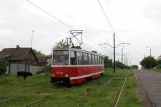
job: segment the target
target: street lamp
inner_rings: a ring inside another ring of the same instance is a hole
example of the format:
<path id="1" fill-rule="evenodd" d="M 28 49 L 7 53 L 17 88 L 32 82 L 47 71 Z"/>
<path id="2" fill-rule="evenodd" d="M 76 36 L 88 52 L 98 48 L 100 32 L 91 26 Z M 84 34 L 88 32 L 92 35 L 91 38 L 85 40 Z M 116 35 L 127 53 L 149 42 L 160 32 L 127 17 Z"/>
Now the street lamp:
<path id="1" fill-rule="evenodd" d="M 32 30 L 32 34 L 31 41 L 31 49 L 32 47 L 33 37 L 33 33 L 37 31 Z"/>
<path id="2" fill-rule="evenodd" d="M 150 70 L 151 68 L 151 47 L 150 49 Z M 148 48 L 150 47 L 145 47 Z"/>

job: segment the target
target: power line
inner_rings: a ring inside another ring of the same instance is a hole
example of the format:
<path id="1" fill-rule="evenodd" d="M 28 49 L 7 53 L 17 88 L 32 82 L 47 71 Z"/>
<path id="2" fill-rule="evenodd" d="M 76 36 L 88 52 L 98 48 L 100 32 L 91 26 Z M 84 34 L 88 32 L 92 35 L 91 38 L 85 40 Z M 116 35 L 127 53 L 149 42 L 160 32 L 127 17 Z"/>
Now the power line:
<path id="1" fill-rule="evenodd" d="M 64 22 L 57 18 L 52 15 L 38 6 L 28 0 L 25 0 L 34 6 L 39 9 L 45 13 L 58 21 L 68 27 L 74 30 L 75 29 Z M 87 37 L 85 38 L 92 42 L 93 41 L 89 40 Z M 83 36 L 85 37 L 84 34 Z"/>
<path id="2" fill-rule="evenodd" d="M 25 0 L 34 6 L 42 11 L 47 14 L 61 23 L 70 28 L 73 29 L 73 27 L 72 27 L 60 20 L 49 13 L 44 10 L 33 3 L 28 0 Z"/>
<path id="3" fill-rule="evenodd" d="M 100 0 L 97 0 L 99 4 L 99 5 L 101 8 L 106 18 L 112 29 L 115 34 L 115 31 L 113 27 L 112 26 L 112 25 L 109 20 L 101 4 L 99 1 Z"/>

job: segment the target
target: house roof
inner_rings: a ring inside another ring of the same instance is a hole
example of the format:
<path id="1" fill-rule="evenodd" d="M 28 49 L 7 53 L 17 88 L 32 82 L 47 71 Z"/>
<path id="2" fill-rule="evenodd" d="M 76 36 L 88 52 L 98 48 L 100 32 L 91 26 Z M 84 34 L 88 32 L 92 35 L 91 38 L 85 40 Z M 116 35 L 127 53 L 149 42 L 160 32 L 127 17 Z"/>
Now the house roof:
<path id="1" fill-rule="evenodd" d="M 32 48 L 6 48 L 2 50 L 0 54 L 0 58 L 10 57 L 10 60 L 23 60 L 23 59 L 31 49 Z"/>
<path id="2" fill-rule="evenodd" d="M 47 62 L 47 61 L 49 58 L 49 56 L 40 55 L 36 55 L 37 58 L 39 62 Z"/>

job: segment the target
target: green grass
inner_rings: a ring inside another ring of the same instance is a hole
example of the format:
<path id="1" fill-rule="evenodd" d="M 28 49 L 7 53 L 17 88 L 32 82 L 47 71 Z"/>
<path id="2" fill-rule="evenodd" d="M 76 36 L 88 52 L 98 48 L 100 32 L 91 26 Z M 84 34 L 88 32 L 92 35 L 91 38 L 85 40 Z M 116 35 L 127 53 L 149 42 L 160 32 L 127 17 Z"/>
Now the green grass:
<path id="1" fill-rule="evenodd" d="M 116 71 L 114 73 L 112 69 L 111 70 L 107 69 L 106 68 L 107 74 L 107 75 L 112 77 L 115 76 L 123 77 L 128 76 L 132 76 L 133 74 L 132 70 L 130 69 L 116 69 Z"/>
<path id="2" fill-rule="evenodd" d="M 126 83 L 123 90 L 120 101 L 119 100 L 118 107 L 141 107 L 141 103 L 137 97 L 136 94 L 136 90 L 137 86 L 135 80 L 135 78 L 133 77 L 129 78 L 127 78 Z"/>
<path id="3" fill-rule="evenodd" d="M 157 68 L 155 69 L 151 69 L 152 71 L 161 72 L 161 68 Z"/>
<path id="4" fill-rule="evenodd" d="M 1 77 L 0 78 L 0 101 L 3 100 L 14 97 L 18 95 L 22 96 L 18 98 L 10 101 L 11 102 L 0 103 L 0 107 L 21 107 L 25 105 L 30 104 L 36 101 L 43 99 L 48 96 L 50 96 L 50 98 L 43 102 L 39 104 L 33 105 L 36 107 L 72 107 L 79 103 L 86 95 L 88 99 L 83 102 L 85 103 L 80 104 L 79 107 L 109 107 L 113 106 L 113 104 L 120 89 L 122 85 L 124 78 L 118 78 L 114 80 L 113 80 L 107 85 L 100 90 L 98 88 L 101 86 L 114 76 L 119 76 L 123 77 L 127 76 L 131 77 L 133 74 L 133 72 L 129 70 L 119 70 L 118 68 L 114 74 L 112 70 L 108 69 L 105 72 L 103 77 L 90 81 L 88 81 L 83 84 L 78 85 L 67 88 L 63 85 L 59 84 L 53 85 L 50 82 L 50 75 L 48 74 L 44 75 L 46 76 L 28 77 L 25 82 L 22 78 L 15 78 L 15 76 Z M 120 101 L 120 107 L 125 107 L 123 106 L 129 103 L 130 105 L 132 100 L 129 99 L 137 98 L 135 94 L 135 87 L 130 84 L 135 84 L 135 81 L 134 81 L 129 78 L 130 79 L 127 83 L 127 86 L 130 85 L 130 88 L 125 90 L 125 96 L 123 93 L 122 97 L 123 96 Z M 136 104 L 136 107 L 141 103 L 133 103 Z M 128 99 L 127 101 L 121 100 L 123 99 Z M 130 96 L 126 96 L 126 93 L 130 94 L 128 95 Z"/>

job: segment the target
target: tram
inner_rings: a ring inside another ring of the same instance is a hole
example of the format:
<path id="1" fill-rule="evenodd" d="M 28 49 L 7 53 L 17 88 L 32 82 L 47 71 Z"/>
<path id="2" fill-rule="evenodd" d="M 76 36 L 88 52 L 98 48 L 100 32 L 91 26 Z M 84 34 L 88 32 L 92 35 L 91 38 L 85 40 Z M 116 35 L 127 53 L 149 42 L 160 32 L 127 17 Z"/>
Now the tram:
<path id="1" fill-rule="evenodd" d="M 79 84 L 83 83 L 88 79 L 95 79 L 103 75 L 104 71 L 104 56 L 100 54 L 99 54 L 95 51 L 91 51 L 93 52 L 82 50 L 78 45 L 77 47 L 73 47 L 64 49 L 53 49 L 52 55 L 52 59 L 51 76 L 51 83 L 55 83 L 61 81 L 62 81 L 66 84 Z"/>

